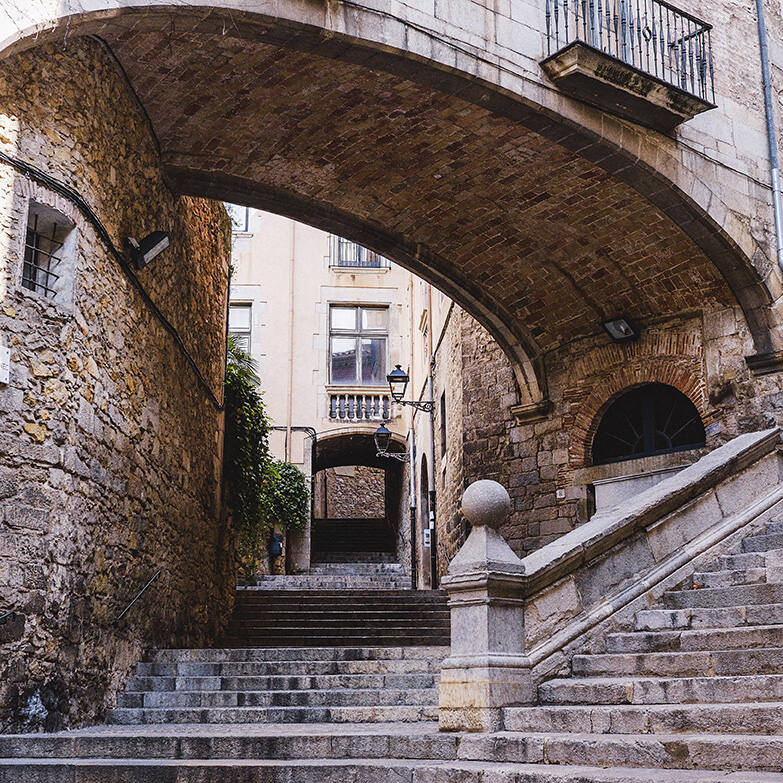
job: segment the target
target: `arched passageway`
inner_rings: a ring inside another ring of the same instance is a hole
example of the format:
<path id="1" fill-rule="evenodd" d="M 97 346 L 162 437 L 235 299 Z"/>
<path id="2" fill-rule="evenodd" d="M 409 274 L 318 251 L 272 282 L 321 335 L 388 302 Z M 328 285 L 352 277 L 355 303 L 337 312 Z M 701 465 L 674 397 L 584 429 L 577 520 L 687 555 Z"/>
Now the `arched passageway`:
<path id="1" fill-rule="evenodd" d="M 378 456 L 372 433 L 354 432 L 323 437 L 316 441 L 313 473 L 315 478 L 310 560 L 314 563 L 325 561 L 395 561 L 407 567 L 409 559 L 410 539 L 404 464 L 399 461 Z M 404 451 L 404 444 L 395 438 L 391 451 Z"/>
<path id="2" fill-rule="evenodd" d="M 168 183 L 175 192 L 213 197 L 278 212 L 340 234 L 385 254 L 438 285 L 486 326 L 512 360 L 523 404 L 547 399 L 546 356 L 577 338 L 601 333 L 602 321 L 621 314 L 639 323 L 700 308 L 742 306 L 752 339 L 747 351 L 768 352 L 778 347 L 770 307 L 775 295 L 737 242 L 666 175 L 643 160 L 639 146 L 630 149 L 556 113 L 533 89 L 521 98 L 454 68 L 448 74 L 436 56 L 428 62 L 358 35 L 326 36 L 297 0 L 290 0 L 277 19 L 258 14 L 164 7 L 115 10 L 110 16 L 79 14 L 68 20 L 70 37 L 95 32 L 128 79 L 157 139 Z M 15 49 L 30 45 L 29 39 L 16 37 Z"/>

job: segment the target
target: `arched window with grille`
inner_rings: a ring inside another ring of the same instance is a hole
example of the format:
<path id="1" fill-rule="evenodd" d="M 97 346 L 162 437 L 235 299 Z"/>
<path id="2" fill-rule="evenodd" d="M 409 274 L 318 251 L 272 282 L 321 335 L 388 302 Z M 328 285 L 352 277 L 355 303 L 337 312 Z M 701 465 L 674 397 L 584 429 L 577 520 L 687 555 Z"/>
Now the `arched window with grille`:
<path id="1" fill-rule="evenodd" d="M 632 389 L 624 393 L 609 406 L 599 424 L 593 441 L 592 462 L 597 465 L 703 447 L 705 443 L 705 429 L 698 411 L 689 398 L 673 387 L 662 383 L 649 383 Z"/>

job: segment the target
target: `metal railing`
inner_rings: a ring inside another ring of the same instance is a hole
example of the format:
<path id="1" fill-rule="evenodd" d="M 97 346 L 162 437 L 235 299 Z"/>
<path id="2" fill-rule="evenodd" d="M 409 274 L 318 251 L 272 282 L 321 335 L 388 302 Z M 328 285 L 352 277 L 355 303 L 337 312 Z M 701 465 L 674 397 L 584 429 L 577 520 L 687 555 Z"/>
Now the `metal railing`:
<path id="1" fill-rule="evenodd" d="M 584 43 L 713 104 L 715 94 L 710 25 L 660 0 L 546 0 L 546 20 L 548 56 L 576 41 Z"/>
<path id="2" fill-rule="evenodd" d="M 158 569 L 119 615 L 115 619 L 115 624 L 119 622 L 131 608 L 143 595 L 161 573 L 162 569 Z"/>
<path id="3" fill-rule="evenodd" d="M 329 419 L 354 422 L 365 421 L 388 421 L 396 416 L 390 395 L 382 393 L 368 393 L 349 391 L 351 392 L 329 392 Z"/>
<path id="4" fill-rule="evenodd" d="M 5 623 L 17 614 L 16 610 L 12 609 L 1 614 L 0 615 L 0 625 Z"/>
<path id="5" fill-rule="evenodd" d="M 333 234 L 330 238 L 329 255 L 329 265 L 335 267 L 372 268 L 390 268 L 389 260 L 379 254 L 356 243 Z"/>

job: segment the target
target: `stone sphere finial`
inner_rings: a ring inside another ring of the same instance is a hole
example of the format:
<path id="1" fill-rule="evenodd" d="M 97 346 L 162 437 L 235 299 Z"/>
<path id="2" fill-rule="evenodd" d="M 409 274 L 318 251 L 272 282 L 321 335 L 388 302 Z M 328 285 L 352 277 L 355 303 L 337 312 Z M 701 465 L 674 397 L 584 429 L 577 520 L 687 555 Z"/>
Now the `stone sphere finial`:
<path id="1" fill-rule="evenodd" d="M 469 522 L 475 527 L 484 525 L 497 530 L 507 518 L 511 510 L 511 499 L 506 489 L 498 482 L 491 480 L 478 480 L 469 485 L 462 497 L 461 504 L 462 512 Z"/>

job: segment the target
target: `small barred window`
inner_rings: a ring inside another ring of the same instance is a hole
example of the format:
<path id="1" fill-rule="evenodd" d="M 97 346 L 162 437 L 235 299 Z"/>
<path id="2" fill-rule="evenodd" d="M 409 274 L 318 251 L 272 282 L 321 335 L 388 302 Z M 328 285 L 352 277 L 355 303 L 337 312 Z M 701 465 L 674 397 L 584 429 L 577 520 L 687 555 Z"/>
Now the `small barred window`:
<path id="1" fill-rule="evenodd" d="M 31 291 L 38 293 L 59 303 L 70 303 L 73 282 L 72 245 L 74 225 L 63 215 L 55 209 L 30 201 L 26 231 L 24 259 L 22 273 L 22 286 Z"/>

